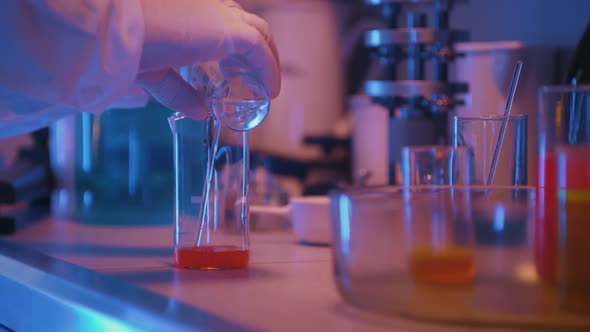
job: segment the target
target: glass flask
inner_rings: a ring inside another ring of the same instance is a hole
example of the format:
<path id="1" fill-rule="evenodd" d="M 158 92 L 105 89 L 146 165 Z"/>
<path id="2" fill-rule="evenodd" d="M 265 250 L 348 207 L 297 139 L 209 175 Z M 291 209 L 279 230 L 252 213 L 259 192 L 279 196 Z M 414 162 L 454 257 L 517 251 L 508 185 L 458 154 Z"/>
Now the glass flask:
<path id="1" fill-rule="evenodd" d="M 256 75 L 246 70 L 247 66 L 234 59 L 220 64 L 216 62 L 207 62 L 181 68 L 180 73 L 189 83 L 204 95 L 207 101 L 207 105 L 221 125 L 237 131 L 245 131 L 253 129 L 262 123 L 269 113 L 270 99 L 268 92 Z"/>

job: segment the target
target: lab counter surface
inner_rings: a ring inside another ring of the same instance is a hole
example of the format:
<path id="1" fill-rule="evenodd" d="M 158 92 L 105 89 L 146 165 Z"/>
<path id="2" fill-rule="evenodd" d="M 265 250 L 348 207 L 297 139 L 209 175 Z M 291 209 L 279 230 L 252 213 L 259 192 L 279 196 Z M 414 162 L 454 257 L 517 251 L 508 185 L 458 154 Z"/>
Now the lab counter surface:
<path id="1" fill-rule="evenodd" d="M 211 330 L 240 329 L 260 331 L 435 331 L 473 331 L 475 327 L 464 327 L 440 325 L 378 315 L 360 310 L 345 303 L 340 296 L 333 280 L 330 247 L 307 246 L 296 243 L 294 236 L 289 232 L 251 233 L 251 265 L 245 270 L 202 271 L 178 269 L 173 266 L 173 229 L 169 227 L 106 227 L 85 225 L 71 221 L 47 218 L 11 236 L 0 239 L 0 245 L 28 248 L 30 252 L 45 254 L 56 261 L 96 275 L 94 284 L 100 283 L 100 276 L 106 275 L 109 282 L 116 283 L 115 291 L 130 288 L 139 290 L 117 298 L 118 304 L 129 306 L 140 306 L 147 301 L 166 299 L 181 306 L 185 315 L 194 316 L 200 319 L 187 320 L 194 324 L 204 323 L 203 328 Z M 0 278 L 11 278 L 3 270 L 3 261 L 0 255 Z M 74 279 L 82 274 L 75 272 L 66 277 Z M 23 277 L 20 283 L 35 282 Z M 484 331 L 509 331 L 506 329 L 488 329 Z M 0 301 L 14 301 L 2 295 Z M 93 283 L 85 283 L 84 287 L 93 288 Z M 0 294 L 5 294 L 0 281 Z M 61 331 L 58 327 L 47 330 Z M 0 312 L 0 318 L 7 312 Z M 29 317 L 33 320 L 41 317 Z"/>

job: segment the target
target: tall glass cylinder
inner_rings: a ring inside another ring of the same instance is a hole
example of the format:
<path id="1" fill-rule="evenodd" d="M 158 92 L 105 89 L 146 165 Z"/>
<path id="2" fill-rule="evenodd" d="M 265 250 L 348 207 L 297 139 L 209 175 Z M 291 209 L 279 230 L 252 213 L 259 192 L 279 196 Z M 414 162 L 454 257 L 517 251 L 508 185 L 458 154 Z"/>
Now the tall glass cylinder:
<path id="1" fill-rule="evenodd" d="M 587 259 L 587 254 L 590 250 L 590 225 L 588 221 L 590 214 L 590 86 L 546 86 L 539 89 L 539 109 L 538 168 L 538 189 L 537 213 L 538 217 L 536 237 L 536 264 L 538 273 L 548 283 L 558 283 L 562 302 L 567 308 L 590 312 L 590 265 Z"/>
<path id="2" fill-rule="evenodd" d="M 205 121 L 198 121 L 177 113 L 169 119 L 173 135 L 175 174 L 175 200 L 174 211 L 175 233 L 175 262 L 178 267 L 200 269 L 246 268 L 248 264 L 249 253 L 248 179 L 249 165 L 248 133 L 235 131 L 219 125 L 211 116 Z"/>

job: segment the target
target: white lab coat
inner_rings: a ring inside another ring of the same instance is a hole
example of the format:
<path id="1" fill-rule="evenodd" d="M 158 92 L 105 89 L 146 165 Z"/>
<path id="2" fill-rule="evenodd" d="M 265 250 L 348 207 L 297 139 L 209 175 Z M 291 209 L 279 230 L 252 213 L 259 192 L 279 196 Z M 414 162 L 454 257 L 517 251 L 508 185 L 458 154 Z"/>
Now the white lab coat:
<path id="1" fill-rule="evenodd" d="M 154 98 L 170 108 L 198 118 L 206 112 L 193 88 L 181 78 L 173 68 L 205 61 L 220 60 L 229 56 L 237 56 L 248 66 L 251 72 L 258 73 L 273 98 L 278 95 L 280 88 L 280 74 L 278 56 L 266 23 L 261 19 L 244 11 L 232 0 L 3 0 L 0 9 L 0 138 L 17 134 L 43 127 L 60 118 L 78 111 L 93 112 L 103 111 L 117 102 L 117 107 L 134 106 L 147 100 L 142 88 L 151 94 Z"/>
<path id="2" fill-rule="evenodd" d="M 0 39 L 2 46 L 0 53 L 0 138 L 40 128 L 63 116 L 81 110 L 91 112 L 102 111 L 118 100 L 132 92 L 142 52 L 144 28 L 141 6 L 139 0 L 10 0 L 2 2 L 0 13 Z"/>

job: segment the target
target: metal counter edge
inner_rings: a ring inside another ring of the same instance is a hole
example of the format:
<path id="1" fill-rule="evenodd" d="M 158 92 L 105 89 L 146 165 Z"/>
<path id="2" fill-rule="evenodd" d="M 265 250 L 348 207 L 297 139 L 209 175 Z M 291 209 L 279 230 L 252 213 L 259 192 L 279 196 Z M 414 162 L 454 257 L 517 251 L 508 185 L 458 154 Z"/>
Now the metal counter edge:
<path id="1" fill-rule="evenodd" d="M 249 329 L 227 321 L 170 298 L 167 298 L 109 276 L 43 254 L 24 247 L 11 241 L 0 240 L 0 325 L 14 331 L 114 331 L 249 331 Z"/>

